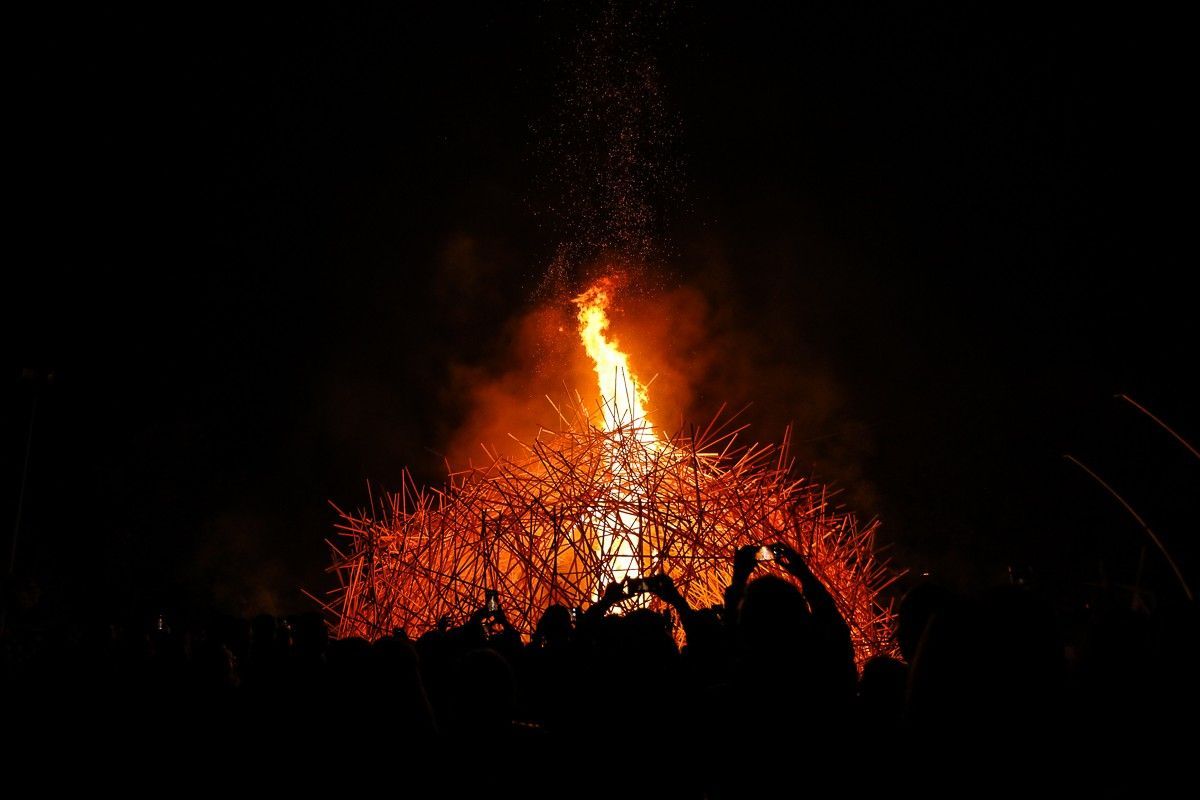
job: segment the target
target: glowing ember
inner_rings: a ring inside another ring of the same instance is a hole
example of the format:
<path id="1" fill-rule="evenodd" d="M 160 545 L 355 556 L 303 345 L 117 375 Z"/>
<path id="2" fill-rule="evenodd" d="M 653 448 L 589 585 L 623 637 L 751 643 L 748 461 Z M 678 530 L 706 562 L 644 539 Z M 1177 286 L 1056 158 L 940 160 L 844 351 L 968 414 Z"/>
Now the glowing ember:
<path id="1" fill-rule="evenodd" d="M 878 605 L 877 595 L 891 578 L 872 550 L 876 523 L 860 526 L 852 515 L 831 505 L 824 487 L 792 476 L 787 444 L 736 446 L 737 429 L 719 418 L 693 437 L 661 437 L 646 419 L 647 391 L 629 368 L 629 358 L 609 336 L 607 311 L 615 283 L 606 279 L 576 297 L 581 338 L 594 364 L 602 396 L 596 413 L 579 402 L 558 408 L 559 430 L 543 430 L 518 459 L 495 455 L 490 464 L 451 474 L 445 489 L 421 491 L 406 474 L 400 492 L 357 514 L 342 513 L 343 548 L 331 543 L 341 588 L 326 608 L 336 616 L 336 635 L 376 638 L 402 626 L 415 636 L 436 626 L 441 617 L 460 624 L 482 603 L 485 590 L 497 589 L 511 624 L 528 637 L 549 604 L 582 605 L 595 598 L 611 580 L 661 573 L 669 574 L 694 609 L 719 604 L 731 577 L 733 552 L 742 545 L 784 542 L 799 552 L 828 589 L 849 624 L 860 664 L 877 653 L 894 654 L 891 611 Z M 659 600 L 643 595 L 626 603 L 659 608 Z M 788 578 L 775 564 L 759 566 Z"/>

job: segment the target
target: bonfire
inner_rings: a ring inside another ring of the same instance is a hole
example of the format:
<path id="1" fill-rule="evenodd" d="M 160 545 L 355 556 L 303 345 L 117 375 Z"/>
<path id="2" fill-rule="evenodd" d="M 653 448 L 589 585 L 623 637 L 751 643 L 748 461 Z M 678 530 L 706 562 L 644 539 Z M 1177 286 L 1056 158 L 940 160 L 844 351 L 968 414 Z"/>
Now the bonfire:
<path id="1" fill-rule="evenodd" d="M 575 298 L 581 340 L 595 366 L 600 398 L 590 404 L 580 395 L 546 406 L 554 421 L 511 458 L 490 450 L 487 462 L 450 474 L 444 487 L 421 489 L 406 472 L 399 491 L 373 499 L 367 509 L 342 513 L 337 540 L 330 543 L 339 586 L 323 604 L 331 612 L 336 636 L 375 639 L 403 628 L 413 637 L 438 626 L 464 623 L 494 590 L 510 624 L 527 638 L 551 603 L 580 608 L 599 598 L 609 584 L 663 573 L 670 576 L 693 609 L 719 605 L 731 577 L 734 551 L 741 546 L 786 543 L 801 555 L 830 592 L 849 625 L 860 665 L 875 654 L 895 655 L 892 609 L 881 603 L 880 593 L 895 576 L 875 551 L 876 522 L 860 523 L 823 485 L 796 474 L 785 434 L 780 444 L 741 444 L 746 429 L 722 410 L 707 426 L 667 433 L 650 423 L 647 386 L 638 380 L 618 342 L 609 334 L 608 310 L 616 284 L 606 278 Z M 636 595 L 615 609 L 615 614 L 637 607 L 666 608 L 652 595 Z M 769 560 L 760 569 L 788 576 Z"/>

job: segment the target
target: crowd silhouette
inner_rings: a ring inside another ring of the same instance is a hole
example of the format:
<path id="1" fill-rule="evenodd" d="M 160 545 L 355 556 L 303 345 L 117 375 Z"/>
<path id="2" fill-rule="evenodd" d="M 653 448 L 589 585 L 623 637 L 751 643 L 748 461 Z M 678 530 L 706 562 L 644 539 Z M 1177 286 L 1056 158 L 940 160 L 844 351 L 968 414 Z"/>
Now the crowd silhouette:
<path id="1" fill-rule="evenodd" d="M 1145 796 L 1189 773 L 1186 763 L 1170 756 L 1195 720 L 1195 606 L 1132 607 L 1100 592 L 1079 608 L 1058 608 L 1029 586 L 1009 585 L 966 596 L 928 582 L 911 587 L 898 605 L 898 658 L 878 656 L 857 668 L 849 629 L 824 586 L 792 548 L 772 544 L 770 554 L 796 581 L 756 572 L 761 549 L 747 546 L 734 553 L 733 577 L 722 606 L 692 609 L 666 574 L 614 583 L 588 608 L 548 607 L 528 643 L 508 623 L 500 597 L 487 591 L 469 621 L 453 627 L 448 620 L 414 638 L 398 629 L 371 642 L 360 638 L 331 640 L 321 615 L 218 617 L 186 626 L 158 613 L 141 625 L 99 625 L 62 636 L 37 626 L 34 606 L 13 606 L 3 640 L 5 698 L 10 720 L 42 722 L 76 716 L 99 725 L 118 717 L 148 740 L 189 733 L 233 747 L 262 747 L 266 742 L 327 741 L 339 763 L 350 757 L 381 758 L 399 772 L 437 769 L 448 789 L 474 787 L 502 796 L 610 796 L 614 793 L 706 798 L 823 795 L 960 796 L 1060 790 L 1083 796 Z M 630 600 L 655 595 L 670 612 L 659 613 Z M 677 647 L 673 626 L 682 627 L 684 646 Z"/>

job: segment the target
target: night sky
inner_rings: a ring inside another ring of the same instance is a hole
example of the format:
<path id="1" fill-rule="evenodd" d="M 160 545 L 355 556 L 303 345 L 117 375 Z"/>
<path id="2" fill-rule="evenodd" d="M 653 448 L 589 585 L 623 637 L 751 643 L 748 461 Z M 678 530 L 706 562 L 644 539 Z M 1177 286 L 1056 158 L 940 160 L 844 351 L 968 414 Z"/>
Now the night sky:
<path id="1" fill-rule="evenodd" d="M 798 7 L 525 3 L 222 11 L 200 6 L 30 20 L 24 29 L 9 121 L 14 189 L 6 301 L 25 364 L 53 366 L 54 382 L 40 389 L 17 566 L 50 596 L 108 614 L 150 607 L 291 611 L 312 608 L 298 590 L 330 588 L 325 546 L 340 507 L 359 507 L 374 489 L 397 488 L 403 467 L 434 483 L 477 421 L 488 386 L 537 398 L 566 378 L 555 359 L 537 354 L 524 319 L 564 303 L 602 256 L 635 261 L 629 323 L 650 308 L 682 335 L 657 356 L 692 373 L 674 418 L 704 420 L 724 401 L 745 411 L 756 438 L 774 440 L 794 421 L 798 469 L 842 487 L 847 505 L 879 518 L 897 564 L 963 586 L 998 583 L 1015 564 L 1065 598 L 1100 580 L 1131 583 L 1146 536 L 1120 507 L 1062 455 L 1078 456 L 1127 496 L 1199 585 L 1194 509 L 1200 461 L 1114 394 L 1129 393 L 1195 443 L 1200 437 L 1193 288 L 1196 166 L 1190 27 L 1164 16 L 927 5 L 871 11 L 834 3 Z M 8 391 L 6 507 L 15 512 L 34 384 L 13 367 Z M 1151 549 L 1142 582 L 1164 599 L 1180 594 L 1161 558 Z"/>

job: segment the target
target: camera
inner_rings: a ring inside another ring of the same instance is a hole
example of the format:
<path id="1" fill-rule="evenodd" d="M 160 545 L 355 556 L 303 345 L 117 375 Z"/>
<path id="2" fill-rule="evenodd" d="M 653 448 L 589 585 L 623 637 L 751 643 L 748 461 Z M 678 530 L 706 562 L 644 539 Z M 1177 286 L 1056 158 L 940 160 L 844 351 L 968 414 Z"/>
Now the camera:
<path id="1" fill-rule="evenodd" d="M 485 605 L 488 612 L 493 614 L 499 611 L 498 593 L 494 590 L 490 590 L 485 593 L 486 600 Z"/>
<path id="2" fill-rule="evenodd" d="M 651 591 L 645 578 L 638 577 L 626 578 L 625 587 L 625 592 L 627 596 L 645 593 Z"/>
<path id="3" fill-rule="evenodd" d="M 758 550 L 755 557 L 757 562 L 769 562 L 775 560 L 776 555 L 773 548 L 763 545 Z"/>

